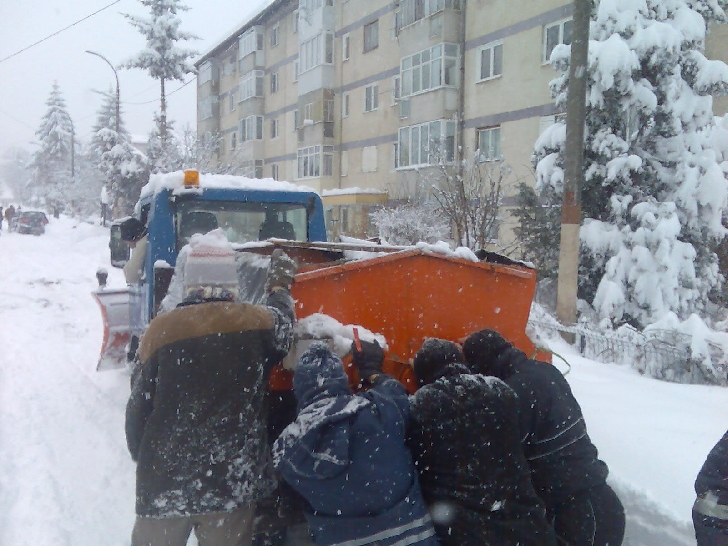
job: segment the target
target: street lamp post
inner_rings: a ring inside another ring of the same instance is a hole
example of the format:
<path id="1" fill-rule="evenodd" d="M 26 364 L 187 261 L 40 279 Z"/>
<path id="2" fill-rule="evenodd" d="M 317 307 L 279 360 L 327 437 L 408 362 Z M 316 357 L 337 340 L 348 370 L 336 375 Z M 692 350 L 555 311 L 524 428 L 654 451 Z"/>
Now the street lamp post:
<path id="1" fill-rule="evenodd" d="M 117 135 L 119 134 L 120 124 L 120 89 L 118 75 L 116 70 L 111 62 L 102 55 L 94 51 L 86 50 L 86 54 L 87 53 L 94 55 L 100 58 L 106 62 L 110 66 L 114 73 L 116 81 L 116 115 L 115 128 Z"/>

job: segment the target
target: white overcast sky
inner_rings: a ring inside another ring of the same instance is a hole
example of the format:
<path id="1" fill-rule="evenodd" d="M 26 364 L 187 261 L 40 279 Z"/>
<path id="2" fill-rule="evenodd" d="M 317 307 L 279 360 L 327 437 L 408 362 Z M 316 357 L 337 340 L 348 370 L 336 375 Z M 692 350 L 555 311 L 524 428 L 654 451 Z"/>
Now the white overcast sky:
<path id="1" fill-rule="evenodd" d="M 114 72 L 103 60 L 84 52 L 90 50 L 98 52 L 116 66 L 145 48 L 145 40 L 120 13 L 130 13 L 148 16 L 148 10 L 137 0 L 119 0 L 117 3 L 90 18 L 7 60 L 0 62 L 0 153 L 14 146 L 34 150 L 35 131 L 39 127 L 54 80 L 58 83 L 75 126 L 78 139 L 87 143 L 102 99 L 94 90 L 107 90 L 115 85 Z M 115 0 L 34 0 L 30 2 L 0 0 L 0 60 L 5 58 L 111 4 Z M 201 39 L 187 42 L 187 46 L 204 53 L 231 33 L 268 2 L 261 0 L 185 0 L 190 10 L 181 14 L 182 29 L 196 34 Z M 159 108 L 159 82 L 152 79 L 142 70 L 118 70 L 124 122 L 131 134 L 145 136 L 151 131 L 153 115 Z M 168 114 L 180 130 L 187 122 L 194 127 L 196 122 L 196 83 L 193 82 L 169 96 Z M 169 82 L 166 87 L 168 94 L 182 86 L 181 82 Z"/>

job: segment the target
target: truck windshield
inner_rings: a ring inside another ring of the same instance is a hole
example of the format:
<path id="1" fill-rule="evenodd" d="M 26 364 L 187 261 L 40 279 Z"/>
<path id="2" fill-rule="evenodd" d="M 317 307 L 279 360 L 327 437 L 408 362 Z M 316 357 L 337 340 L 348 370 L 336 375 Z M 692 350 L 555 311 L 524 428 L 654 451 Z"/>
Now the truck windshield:
<path id="1" fill-rule="evenodd" d="M 307 213 L 304 205 L 299 203 L 275 203 L 208 201 L 189 200 L 178 202 L 175 218 L 178 237 L 178 249 L 185 245 L 194 233 L 205 233 L 218 228 L 222 229 L 231 243 L 244 243 L 275 238 L 299 241 L 307 241 Z"/>

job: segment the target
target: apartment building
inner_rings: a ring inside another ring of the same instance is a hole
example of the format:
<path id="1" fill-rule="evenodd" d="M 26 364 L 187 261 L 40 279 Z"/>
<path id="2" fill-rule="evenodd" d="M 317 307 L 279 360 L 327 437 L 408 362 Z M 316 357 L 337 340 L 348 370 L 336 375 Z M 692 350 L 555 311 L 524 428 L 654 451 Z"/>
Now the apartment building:
<path id="1" fill-rule="evenodd" d="M 275 0 L 198 60 L 198 133 L 219 136 L 218 163 L 239 166 L 247 176 L 287 180 L 312 187 L 323 195 L 331 235 L 372 236 L 367 215 L 373 206 L 416 196 L 430 187 L 435 164 L 462 160 L 504 162 L 512 168 L 504 202 L 505 210 L 498 233 L 492 234 L 504 245 L 512 238 L 512 224 L 506 208 L 512 206 L 516 180 L 533 180 L 530 158 L 535 140 L 559 115 L 550 96 L 548 83 L 556 76 L 547 59 L 558 43 L 571 43 L 572 3 L 564 0 L 387 0 Z M 724 44 L 723 28 L 710 33 Z M 720 57 L 723 49 L 709 44 L 708 49 Z"/>

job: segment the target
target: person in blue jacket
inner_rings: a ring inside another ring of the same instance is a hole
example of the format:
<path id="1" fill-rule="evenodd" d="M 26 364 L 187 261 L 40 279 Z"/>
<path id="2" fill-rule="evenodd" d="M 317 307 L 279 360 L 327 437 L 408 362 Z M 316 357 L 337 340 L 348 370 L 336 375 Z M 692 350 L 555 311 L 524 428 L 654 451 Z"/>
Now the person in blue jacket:
<path id="1" fill-rule="evenodd" d="M 710 452 L 695 481 L 695 490 L 697 495 L 692 514 L 696 537 L 698 546 L 728 546 L 728 430 Z"/>
<path id="2" fill-rule="evenodd" d="M 353 360 L 363 380 L 372 387 L 362 394 L 353 395 L 340 359 L 324 343 L 316 342 L 300 357 L 295 370 L 293 385 L 298 404 L 298 418 L 282 432 L 273 449 L 274 464 L 285 480 L 306 499 L 308 506 L 306 515 L 316 546 L 349 545 L 403 546 L 407 545 L 438 546 L 433 525 L 422 496 L 412 458 L 405 442 L 409 410 L 407 391 L 398 381 L 381 372 L 384 354 L 378 344 L 361 341 L 361 351 L 353 347 Z"/>

